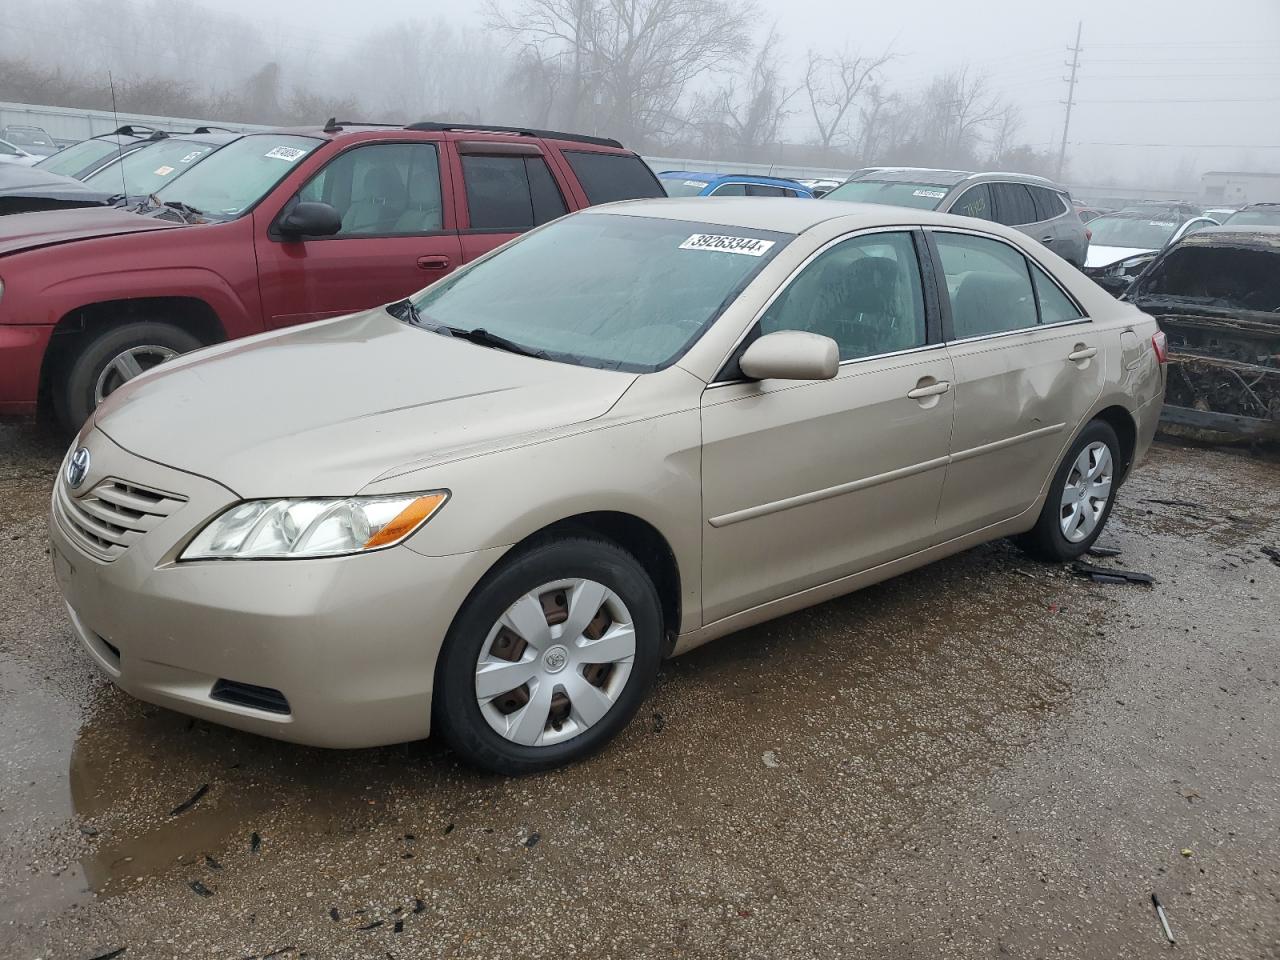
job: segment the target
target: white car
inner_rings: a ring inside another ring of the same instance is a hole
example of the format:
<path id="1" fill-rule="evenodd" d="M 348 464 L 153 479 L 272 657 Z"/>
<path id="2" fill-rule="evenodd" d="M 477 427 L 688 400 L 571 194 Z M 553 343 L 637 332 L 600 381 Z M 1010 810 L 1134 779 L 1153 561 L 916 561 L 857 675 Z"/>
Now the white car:
<path id="1" fill-rule="evenodd" d="M 0 163 L 10 163 L 25 166 L 33 165 L 42 159 L 5 140 L 0 140 Z"/>

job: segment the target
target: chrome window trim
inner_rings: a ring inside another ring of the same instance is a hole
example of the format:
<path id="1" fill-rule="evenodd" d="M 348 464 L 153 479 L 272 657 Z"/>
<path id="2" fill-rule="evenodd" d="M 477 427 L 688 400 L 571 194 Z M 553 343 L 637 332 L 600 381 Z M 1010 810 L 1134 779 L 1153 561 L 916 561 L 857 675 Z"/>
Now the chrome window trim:
<path id="1" fill-rule="evenodd" d="M 1033 327 L 1024 328 L 947 341 L 944 345 L 961 345 L 990 340 L 994 340 L 1022 334 L 1034 333 L 1043 330 L 1048 330 L 1079 325 L 1092 322 L 1088 317 L 1050 324 L 1039 324 Z"/>
<path id="2" fill-rule="evenodd" d="M 742 343 L 777 299 L 815 259 L 837 244 L 861 236 L 868 236 L 880 233 L 910 233 L 922 229 L 918 223 L 890 226 L 865 227 L 833 238 L 810 253 L 783 281 L 746 325 L 717 366 L 717 372 L 722 371 L 728 361 L 740 347 Z M 924 350 L 944 346 L 945 340 L 935 344 L 926 344 L 890 353 L 839 361 L 839 366 Z M 714 379 L 708 384 L 708 388 L 737 383 L 752 382 L 744 378 L 731 380 Z M 924 294 L 924 281 L 922 277 L 920 291 Z M 919 266 L 920 255 L 917 251 L 917 261 Z"/>

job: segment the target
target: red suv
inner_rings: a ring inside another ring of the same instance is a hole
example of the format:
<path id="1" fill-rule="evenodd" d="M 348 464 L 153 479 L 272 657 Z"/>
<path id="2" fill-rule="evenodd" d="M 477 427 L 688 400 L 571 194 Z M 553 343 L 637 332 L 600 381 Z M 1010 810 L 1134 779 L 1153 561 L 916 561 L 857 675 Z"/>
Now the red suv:
<path id="1" fill-rule="evenodd" d="M 47 401 L 67 429 L 78 428 L 102 398 L 129 378 L 179 353 L 228 339 L 359 310 L 400 299 L 531 227 L 591 204 L 665 194 L 645 162 L 613 140 L 546 131 L 422 122 L 404 127 L 329 123 L 323 128 L 250 134 L 224 147 L 160 191 L 141 213 L 109 209 L 71 210 L 0 217 L 0 414 L 31 414 Z"/>

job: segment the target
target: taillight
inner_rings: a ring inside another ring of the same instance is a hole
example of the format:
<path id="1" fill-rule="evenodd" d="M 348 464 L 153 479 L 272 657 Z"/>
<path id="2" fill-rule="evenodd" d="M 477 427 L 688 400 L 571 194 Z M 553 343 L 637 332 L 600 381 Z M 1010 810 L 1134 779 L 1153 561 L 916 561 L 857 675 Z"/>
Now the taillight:
<path id="1" fill-rule="evenodd" d="M 1152 337 L 1152 345 L 1158 361 L 1161 365 L 1168 363 L 1168 343 L 1166 334 L 1162 331 L 1157 331 Z"/>
<path id="2" fill-rule="evenodd" d="M 1091 241 L 1093 235 L 1091 229 L 1086 227 L 1086 237 L 1087 241 Z"/>

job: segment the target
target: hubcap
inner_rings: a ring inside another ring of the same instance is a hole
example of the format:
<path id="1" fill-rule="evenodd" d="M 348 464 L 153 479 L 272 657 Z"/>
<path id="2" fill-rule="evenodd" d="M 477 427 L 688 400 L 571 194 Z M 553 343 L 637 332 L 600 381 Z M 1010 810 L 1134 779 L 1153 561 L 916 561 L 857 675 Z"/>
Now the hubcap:
<path id="1" fill-rule="evenodd" d="M 1063 535 L 1069 542 L 1078 543 L 1089 537 L 1099 524 L 1111 494 L 1113 478 L 1113 461 L 1109 447 L 1104 443 L 1095 441 L 1084 448 L 1073 463 L 1062 492 L 1060 504 L 1060 524 Z"/>
<path id="2" fill-rule="evenodd" d="M 508 608 L 490 630 L 481 649 L 475 672 L 475 693 L 481 712 L 491 727 L 507 740 L 525 746 L 545 746 L 569 740 L 598 723 L 611 710 L 627 684 L 636 652 L 635 628 L 631 615 L 619 595 L 594 580 L 568 579 L 547 583 L 525 594 Z"/>
<path id="3" fill-rule="evenodd" d="M 99 404 L 112 392 L 130 380 L 149 369 L 178 356 L 178 352 L 170 348 L 158 345 L 140 345 L 124 351 L 112 359 L 105 367 L 96 380 L 94 395 L 95 405 Z"/>

